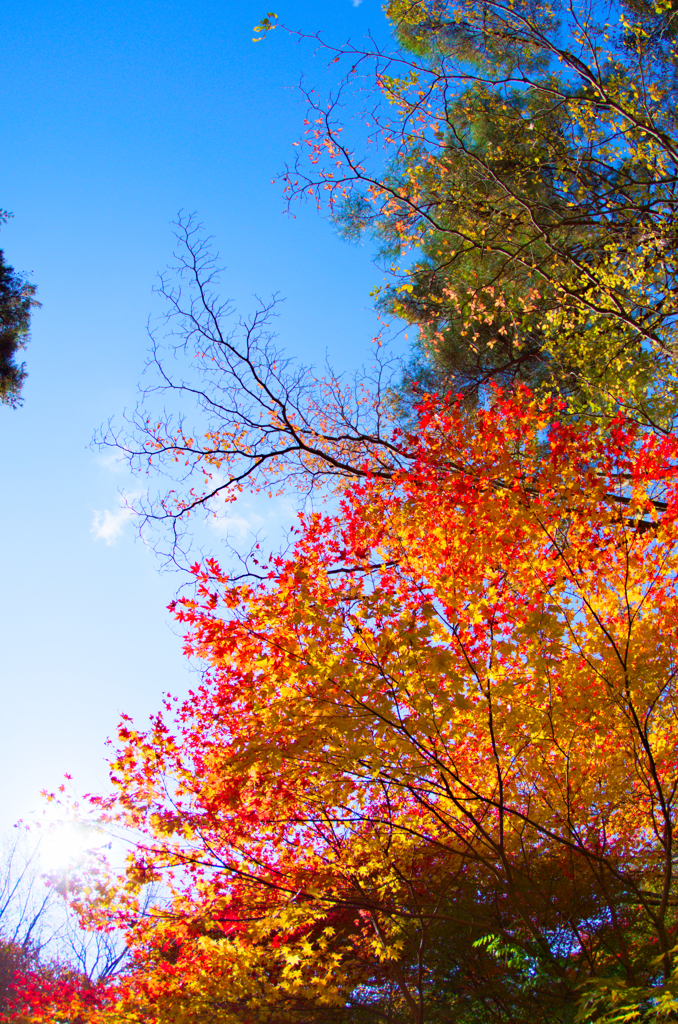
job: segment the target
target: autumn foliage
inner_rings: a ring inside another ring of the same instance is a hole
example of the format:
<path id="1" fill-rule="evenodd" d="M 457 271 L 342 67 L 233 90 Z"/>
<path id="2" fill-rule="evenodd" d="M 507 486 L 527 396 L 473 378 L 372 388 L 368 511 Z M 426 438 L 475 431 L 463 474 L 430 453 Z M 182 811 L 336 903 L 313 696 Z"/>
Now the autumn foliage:
<path id="1" fill-rule="evenodd" d="M 349 60 L 344 90 L 365 74 L 377 96 L 359 160 L 343 134 L 341 94 L 325 104 L 314 94 L 299 161 L 286 178 L 289 198 L 314 195 L 349 235 L 371 230 L 391 264 L 392 282 L 377 294 L 381 309 L 419 328 L 419 362 L 394 375 L 378 351 L 373 367 L 350 381 L 297 366 L 275 348 L 269 329 L 272 304 L 229 326 L 230 307 L 214 290 L 218 266 L 192 219 L 180 222 L 176 279 L 162 281 L 171 331 L 152 351 L 158 378 L 131 419 L 131 438 L 112 430 L 102 437 L 142 473 L 152 468 L 173 478 L 171 489 L 141 509 L 146 523 L 170 526 L 169 560 L 181 561 L 181 524 L 248 489 L 274 493 L 291 486 L 317 500 L 300 518 L 287 553 L 249 559 L 234 573 L 208 557 L 192 566 L 195 590 L 171 605 L 202 680 L 184 701 L 171 697 L 145 730 L 123 716 L 111 765 L 111 793 L 90 798 L 89 810 L 101 826 L 122 832 L 132 851 L 118 874 L 93 867 L 69 883 L 76 907 L 91 928 L 125 928 L 131 957 L 117 978 L 84 988 L 67 979 L 40 995 L 28 974 L 15 991 L 35 1021 L 129 1024 L 289 1024 L 293 1021 L 465 1024 L 677 1019 L 678 1003 L 675 823 L 678 780 L 678 435 L 676 431 L 676 16 L 668 5 L 626 0 L 615 11 L 579 1 L 565 5 L 394 0 L 386 6 L 402 50 L 338 48 L 331 61 Z M 202 420 L 188 423 L 185 404 L 195 402 Z M 264 37 L 274 25 L 270 13 L 256 30 Z M 166 356 L 193 355 L 187 370 Z M 171 407 L 153 408 L 159 392 Z"/>
<path id="2" fill-rule="evenodd" d="M 92 1014 L 101 1008 L 108 1005 L 106 984 L 95 985 L 76 971 L 65 965 L 53 964 L 41 964 L 36 962 L 32 966 L 14 972 L 11 985 L 0 1014 L 1 1024 L 26 1024 L 47 1019 L 56 1021 L 67 1020 L 90 1019 Z"/>
<path id="3" fill-rule="evenodd" d="M 293 553 L 272 559 L 259 580 L 233 583 L 212 559 L 194 567 L 198 595 L 174 605 L 187 634 L 187 652 L 206 666 L 204 681 L 183 703 L 170 700 L 146 732 L 124 719 L 112 768 L 114 796 L 92 800 L 97 814 L 123 824 L 139 838 L 123 875 L 104 890 L 102 879 L 82 879 L 81 905 L 101 923 L 125 923 L 136 959 L 103 1008 L 79 1009 L 79 1019 L 181 1021 L 340 1019 L 550 1021 L 570 1018 L 577 1004 L 596 1016 L 599 1000 L 673 1000 L 673 950 L 678 937 L 673 878 L 677 786 L 678 436 L 645 436 L 621 415 L 605 427 L 566 420 L 561 405 L 518 391 L 471 415 L 455 398 L 430 397 L 422 407 L 416 432 L 397 432 L 392 439 L 406 467 L 387 480 L 373 475 L 347 486 L 335 513 L 302 515 Z M 140 914 L 137 896 L 150 881 L 163 882 L 151 914 Z"/>

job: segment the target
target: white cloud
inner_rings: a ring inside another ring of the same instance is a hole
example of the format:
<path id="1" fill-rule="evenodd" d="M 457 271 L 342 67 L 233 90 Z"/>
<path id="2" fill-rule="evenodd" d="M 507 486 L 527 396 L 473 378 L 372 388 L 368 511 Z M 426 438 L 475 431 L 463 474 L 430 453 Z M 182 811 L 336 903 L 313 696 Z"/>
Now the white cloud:
<path id="1" fill-rule="evenodd" d="M 236 538 L 241 540 L 253 533 L 264 521 L 262 517 L 253 513 L 247 516 L 241 515 L 219 515 L 218 513 L 210 517 L 209 524 L 215 531 L 234 535 Z"/>
<path id="2" fill-rule="evenodd" d="M 91 532 L 97 540 L 104 540 L 107 545 L 111 545 L 122 535 L 125 524 L 134 514 L 131 508 L 124 506 L 115 511 L 107 510 L 94 510 Z"/>
<path id="3" fill-rule="evenodd" d="M 352 6 L 355 8 L 359 7 L 362 2 L 362 0 L 352 0 Z"/>
<path id="4" fill-rule="evenodd" d="M 227 540 L 231 546 L 248 551 L 255 539 L 267 550 L 277 548 L 280 543 L 287 543 L 289 528 L 295 524 L 297 519 L 296 509 L 288 498 L 278 497 L 272 499 L 265 494 L 245 494 L 240 496 L 232 503 L 221 503 L 216 500 L 209 504 L 209 510 L 212 514 L 206 522 L 210 530 Z"/>
<path id="5" fill-rule="evenodd" d="M 97 461 L 100 466 L 112 472 L 118 473 L 127 469 L 128 465 L 127 461 L 117 450 L 112 452 L 100 453 L 97 454 Z"/>

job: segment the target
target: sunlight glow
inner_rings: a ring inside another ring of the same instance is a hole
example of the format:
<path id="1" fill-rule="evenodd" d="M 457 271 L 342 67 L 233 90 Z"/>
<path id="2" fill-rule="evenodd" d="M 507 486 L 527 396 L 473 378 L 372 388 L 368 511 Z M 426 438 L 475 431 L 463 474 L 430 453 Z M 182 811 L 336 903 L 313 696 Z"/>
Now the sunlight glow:
<path id="1" fill-rule="evenodd" d="M 44 836 L 40 849 L 40 859 L 44 870 L 48 873 L 60 873 L 80 866 L 92 850 L 100 845 L 98 838 L 93 832 L 91 828 L 73 823 L 60 823 L 49 827 Z"/>

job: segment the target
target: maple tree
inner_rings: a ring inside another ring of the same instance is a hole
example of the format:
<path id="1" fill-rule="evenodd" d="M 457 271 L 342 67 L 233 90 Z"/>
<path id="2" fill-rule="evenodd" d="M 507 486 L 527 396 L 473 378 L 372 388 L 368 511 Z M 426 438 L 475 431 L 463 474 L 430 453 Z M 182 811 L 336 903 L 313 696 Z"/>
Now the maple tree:
<path id="1" fill-rule="evenodd" d="M 212 559 L 195 566 L 198 594 L 174 606 L 187 631 L 187 652 L 208 666 L 203 682 L 182 703 L 171 700 L 145 731 L 123 719 L 112 767 L 113 796 L 93 798 L 94 812 L 138 836 L 124 873 L 109 883 L 95 875 L 82 878 L 81 910 L 101 925 L 125 924 L 134 958 L 131 967 L 94 1010 L 79 1009 L 85 1020 L 272 1020 L 388 1017 L 392 1020 L 570 1020 L 576 1008 L 602 1021 L 609 996 L 641 1008 L 657 1000 L 675 1013 L 674 959 L 678 925 L 673 880 L 675 852 L 678 553 L 678 437 L 645 435 L 621 413 L 605 427 L 563 419 L 562 405 L 521 391 L 496 396 L 492 408 L 470 412 L 457 399 L 428 398 L 414 432 L 393 431 L 390 442 L 403 464 L 388 477 L 370 472 L 346 485 L 337 513 L 302 515 L 294 551 L 267 564 L 260 580 L 234 581 Z M 136 900 L 149 881 L 162 881 L 164 897 L 143 915 Z"/>
<path id="2" fill-rule="evenodd" d="M 70 965 L 57 962 L 44 962 L 9 943 L 0 942 L 0 978 L 3 985 L 0 1006 L 0 1021 L 4 1024 L 32 1024 L 38 1020 L 74 1021 L 104 1005 L 106 986 L 103 981 L 96 986 L 84 975 Z"/>
<path id="3" fill-rule="evenodd" d="M 33 966 L 33 957 L 30 950 L 19 944 L 2 938 L 0 942 L 0 1019 L 5 1018 L 8 1005 L 8 998 L 19 971 Z"/>
<path id="4" fill-rule="evenodd" d="M 212 558 L 193 566 L 197 594 L 173 605 L 187 636 L 187 653 L 206 667 L 202 683 L 181 703 L 170 698 L 145 731 L 123 718 L 112 766 L 112 795 L 91 798 L 91 813 L 135 839 L 126 867 L 117 877 L 93 869 L 74 884 L 75 903 L 91 927 L 124 927 L 132 956 L 121 976 L 86 990 L 65 987 L 35 1003 L 35 1019 L 129 1022 L 449 1021 L 673 1020 L 678 1012 L 675 870 L 678 547 L 678 436 L 672 429 L 675 400 L 675 38 L 673 10 L 657 2 L 600 6 L 393 0 L 388 9 L 404 48 L 399 54 L 338 49 L 387 101 L 371 111 L 368 132 L 389 159 L 372 173 L 343 140 L 338 103 L 314 104 L 307 140 L 312 168 L 300 160 L 288 190 L 326 200 L 347 231 L 375 230 L 397 279 L 381 296 L 382 307 L 420 326 L 424 355 L 416 409 L 402 405 L 387 364 L 347 382 L 287 362 L 269 335 L 271 305 L 229 326 L 230 307 L 215 296 L 216 263 L 190 220 L 180 224 L 178 279 L 162 281 L 178 349 L 194 347 L 191 377 L 170 368 L 160 341 L 152 353 L 163 396 L 178 399 L 177 411 L 154 415 L 142 402 L 129 437 L 106 435 L 140 471 L 153 466 L 174 476 L 172 490 L 144 509 L 147 520 L 170 522 L 175 557 L 181 523 L 248 488 L 275 491 L 291 484 L 333 500 L 322 511 L 301 513 L 293 549 L 229 574 Z M 196 400 L 202 423 L 185 421 L 185 399 Z M 158 883 L 162 897 L 143 905 L 147 884 Z M 453 392 L 421 394 L 447 376 Z"/>

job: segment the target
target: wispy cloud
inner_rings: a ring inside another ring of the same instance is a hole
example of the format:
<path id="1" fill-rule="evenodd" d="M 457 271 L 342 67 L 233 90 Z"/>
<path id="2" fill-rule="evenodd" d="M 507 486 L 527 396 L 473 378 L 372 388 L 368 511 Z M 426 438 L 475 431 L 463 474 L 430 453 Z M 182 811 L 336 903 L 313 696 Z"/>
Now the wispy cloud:
<path id="1" fill-rule="evenodd" d="M 262 517 L 254 513 L 247 515 L 215 515 L 209 519 L 209 524 L 213 530 L 223 533 L 228 533 L 241 540 L 250 535 L 258 529 L 264 521 Z"/>
<path id="2" fill-rule="evenodd" d="M 353 7 L 356 8 L 360 6 L 362 2 L 362 0 L 351 0 L 352 4 Z"/>
<path id="3" fill-rule="evenodd" d="M 274 549 L 282 542 L 286 542 L 290 526 L 294 525 L 297 519 L 296 508 L 287 498 L 280 497 L 272 499 L 264 495 L 242 495 L 233 503 L 222 505 L 215 501 L 210 507 L 212 514 L 208 521 L 209 528 L 215 533 L 226 539 L 232 547 L 247 551 L 255 541 L 261 543 L 262 547 Z"/>
<path id="4" fill-rule="evenodd" d="M 97 461 L 99 465 L 108 470 L 116 473 L 120 473 L 128 468 L 128 464 L 126 459 L 122 457 L 120 453 L 116 451 L 107 451 L 97 453 Z"/>
<path id="5" fill-rule="evenodd" d="M 113 511 L 109 510 L 94 510 L 90 533 L 91 532 L 96 540 L 102 540 L 108 545 L 113 544 L 122 534 L 126 523 L 134 514 L 131 508 L 124 505 Z"/>

